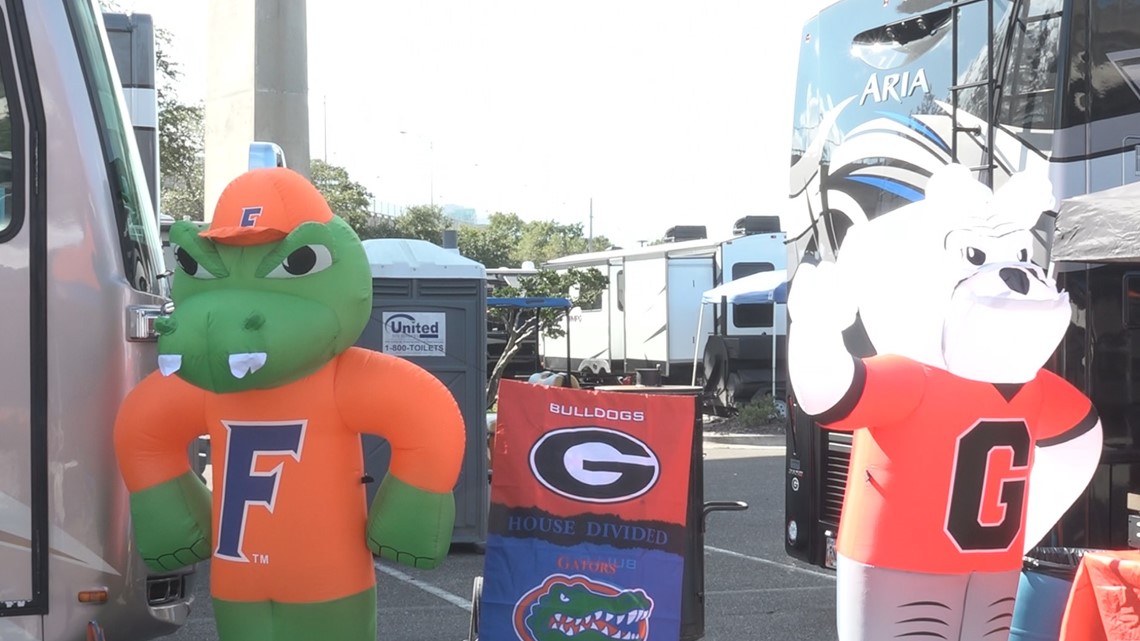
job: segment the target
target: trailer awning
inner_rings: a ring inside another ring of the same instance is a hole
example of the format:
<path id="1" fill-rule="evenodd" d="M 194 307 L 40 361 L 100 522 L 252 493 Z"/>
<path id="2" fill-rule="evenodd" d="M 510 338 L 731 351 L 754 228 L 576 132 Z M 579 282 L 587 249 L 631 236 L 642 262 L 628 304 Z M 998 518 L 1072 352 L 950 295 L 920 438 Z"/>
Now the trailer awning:
<path id="1" fill-rule="evenodd" d="M 767 303 L 786 303 L 787 295 L 787 270 L 775 270 L 754 274 L 734 280 L 704 292 L 702 296 L 702 304 L 719 304 L 723 299 L 732 304 Z"/>
<path id="2" fill-rule="evenodd" d="M 1052 262 L 1132 262 L 1140 260 L 1140 183 L 1131 183 L 1119 187 L 1070 198 L 1063 201 L 1058 212 L 1051 256 Z"/>

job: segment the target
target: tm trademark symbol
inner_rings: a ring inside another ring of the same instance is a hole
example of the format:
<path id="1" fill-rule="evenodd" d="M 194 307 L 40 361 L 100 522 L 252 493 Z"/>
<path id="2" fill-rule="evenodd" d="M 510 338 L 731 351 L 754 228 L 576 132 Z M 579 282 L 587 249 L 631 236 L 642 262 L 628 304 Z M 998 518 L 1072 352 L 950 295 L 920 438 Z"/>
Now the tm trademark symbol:
<path id="1" fill-rule="evenodd" d="M 256 564 L 269 564 L 270 560 L 269 555 L 265 554 L 261 554 L 254 553 L 252 556 L 253 562 Z"/>

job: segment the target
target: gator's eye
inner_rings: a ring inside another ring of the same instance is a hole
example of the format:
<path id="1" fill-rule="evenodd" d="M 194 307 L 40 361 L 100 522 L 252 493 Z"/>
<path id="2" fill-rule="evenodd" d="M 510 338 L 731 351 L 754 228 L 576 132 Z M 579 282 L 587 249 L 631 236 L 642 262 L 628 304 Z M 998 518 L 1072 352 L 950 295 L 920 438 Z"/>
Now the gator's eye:
<path id="1" fill-rule="evenodd" d="M 570 602 L 570 600 L 568 596 L 564 594 L 559 594 L 559 598 L 561 602 L 566 603 Z"/>
<path id="2" fill-rule="evenodd" d="M 986 259 L 986 255 L 983 251 L 973 247 L 967 247 L 965 251 L 966 259 L 972 264 L 976 266 L 980 266 L 984 264 Z"/>
<path id="3" fill-rule="evenodd" d="M 217 277 L 210 272 L 199 263 L 187 251 L 180 247 L 176 247 L 174 253 L 176 260 L 180 269 L 189 276 L 199 279 L 213 279 Z"/>
<path id="4" fill-rule="evenodd" d="M 269 278 L 294 278 L 320 272 L 332 265 L 332 255 L 326 246 L 318 244 L 312 244 L 300 247 L 292 252 L 276 267 L 265 276 Z"/>

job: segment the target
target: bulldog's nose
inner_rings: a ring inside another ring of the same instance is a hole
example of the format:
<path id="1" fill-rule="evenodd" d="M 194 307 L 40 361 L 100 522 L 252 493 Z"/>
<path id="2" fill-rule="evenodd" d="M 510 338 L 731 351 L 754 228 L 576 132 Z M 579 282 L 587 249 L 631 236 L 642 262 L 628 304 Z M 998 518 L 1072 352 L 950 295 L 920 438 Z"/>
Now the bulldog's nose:
<path id="1" fill-rule="evenodd" d="M 1021 269 L 1010 267 L 1000 268 L 999 274 L 1002 279 L 1011 290 L 1023 295 L 1027 294 L 1029 289 L 1029 279 L 1027 274 Z"/>

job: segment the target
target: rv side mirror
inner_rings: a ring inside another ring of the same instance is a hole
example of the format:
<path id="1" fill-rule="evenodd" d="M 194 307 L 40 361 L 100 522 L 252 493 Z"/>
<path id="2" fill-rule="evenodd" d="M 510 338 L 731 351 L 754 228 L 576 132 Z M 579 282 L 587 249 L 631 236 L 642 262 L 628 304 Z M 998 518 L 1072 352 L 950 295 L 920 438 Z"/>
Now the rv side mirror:
<path id="1" fill-rule="evenodd" d="M 279 167 L 286 167 L 284 152 L 277 144 L 270 142 L 251 142 L 249 148 L 248 169 Z"/>

